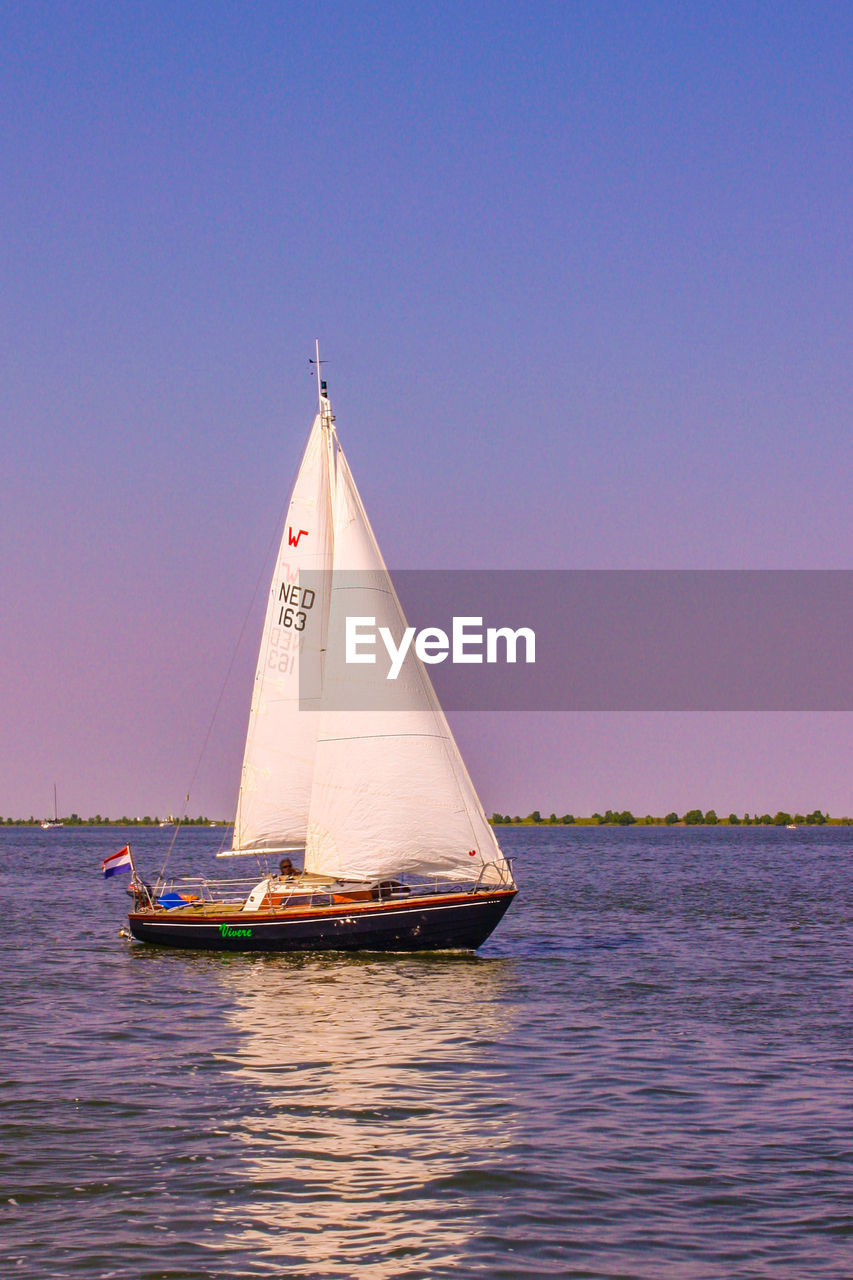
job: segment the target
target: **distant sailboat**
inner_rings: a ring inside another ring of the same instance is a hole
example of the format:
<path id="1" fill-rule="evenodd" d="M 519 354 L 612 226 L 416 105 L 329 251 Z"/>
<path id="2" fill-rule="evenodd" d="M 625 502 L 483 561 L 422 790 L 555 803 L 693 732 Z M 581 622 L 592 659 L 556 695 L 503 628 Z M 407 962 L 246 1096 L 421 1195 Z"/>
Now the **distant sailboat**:
<path id="1" fill-rule="evenodd" d="M 319 405 L 290 501 L 268 601 L 253 692 L 231 852 L 219 857 L 254 856 L 260 860 L 263 878 L 244 887 L 234 881 L 196 885 L 159 882 L 152 890 L 133 872 L 134 909 L 128 917 L 132 934 L 142 941 L 178 946 L 277 951 L 332 949 L 411 950 L 479 947 L 499 922 L 517 892 L 510 865 L 497 844 L 423 664 L 412 653 L 407 660 L 404 703 L 385 710 L 346 710 L 346 685 L 353 672 L 327 654 L 328 636 L 342 633 L 344 616 L 371 615 L 399 636 L 407 624 L 337 435 L 317 352 Z M 296 873 L 289 859 L 303 853 L 305 870 Z"/>
<path id="2" fill-rule="evenodd" d="M 46 830 L 56 828 L 62 827 L 63 823 L 58 818 L 57 791 L 55 783 L 53 788 L 54 798 L 54 820 L 46 820 L 41 823 L 41 827 Z"/>

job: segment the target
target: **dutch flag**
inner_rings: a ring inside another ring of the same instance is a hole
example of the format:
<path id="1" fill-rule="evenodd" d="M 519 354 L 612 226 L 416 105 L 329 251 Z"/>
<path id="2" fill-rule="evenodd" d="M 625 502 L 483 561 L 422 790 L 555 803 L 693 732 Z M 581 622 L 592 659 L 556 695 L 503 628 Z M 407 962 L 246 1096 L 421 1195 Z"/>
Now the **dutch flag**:
<path id="1" fill-rule="evenodd" d="M 130 847 L 129 845 L 103 860 L 102 865 L 102 870 L 104 878 L 120 873 L 124 867 L 133 867 Z"/>

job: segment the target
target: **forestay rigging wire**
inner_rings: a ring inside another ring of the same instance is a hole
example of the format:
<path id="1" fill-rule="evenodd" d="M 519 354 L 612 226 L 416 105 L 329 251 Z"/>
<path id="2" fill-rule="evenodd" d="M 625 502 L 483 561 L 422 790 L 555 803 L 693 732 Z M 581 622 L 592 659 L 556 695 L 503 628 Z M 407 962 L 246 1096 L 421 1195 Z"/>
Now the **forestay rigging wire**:
<path id="1" fill-rule="evenodd" d="M 230 659 L 219 690 L 196 763 L 185 796 L 182 811 L 175 828 L 156 883 L 155 896 L 164 882 L 166 869 L 179 832 L 187 815 L 191 793 L 199 771 L 229 679 L 249 621 L 261 583 L 268 574 L 269 559 L 280 538 L 287 507 L 286 503 L 282 508 L 270 539 L 244 615 L 238 636 L 232 648 Z"/>

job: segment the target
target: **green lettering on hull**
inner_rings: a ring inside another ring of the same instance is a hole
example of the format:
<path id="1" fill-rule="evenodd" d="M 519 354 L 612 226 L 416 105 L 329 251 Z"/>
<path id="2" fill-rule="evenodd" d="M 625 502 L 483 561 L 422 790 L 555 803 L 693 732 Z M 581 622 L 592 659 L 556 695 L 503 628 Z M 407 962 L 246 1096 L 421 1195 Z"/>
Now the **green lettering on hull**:
<path id="1" fill-rule="evenodd" d="M 241 937 L 252 938 L 252 928 L 235 928 L 227 924 L 220 924 L 220 933 L 223 938 Z"/>

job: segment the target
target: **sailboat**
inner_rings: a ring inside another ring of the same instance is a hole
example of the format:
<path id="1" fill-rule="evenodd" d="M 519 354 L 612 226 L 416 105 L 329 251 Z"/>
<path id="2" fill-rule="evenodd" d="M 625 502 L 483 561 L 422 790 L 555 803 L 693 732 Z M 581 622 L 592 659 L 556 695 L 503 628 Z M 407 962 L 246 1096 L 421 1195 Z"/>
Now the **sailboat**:
<path id="1" fill-rule="evenodd" d="M 58 810 L 56 785 L 54 784 L 53 793 L 54 791 L 54 820 L 49 819 L 42 821 L 41 828 L 47 830 L 62 827 L 63 823 L 58 818 Z"/>
<path id="2" fill-rule="evenodd" d="M 317 349 L 318 406 L 290 500 L 269 593 L 252 696 L 231 849 L 217 857 L 257 859 L 260 878 L 145 883 L 132 866 L 130 931 L 140 941 L 180 947 L 264 951 L 477 949 L 494 930 L 517 893 L 512 868 L 494 836 L 422 661 L 410 650 L 398 682 L 385 681 L 375 705 L 358 682 L 377 669 L 346 663 L 339 639 L 349 617 L 372 617 L 400 639 L 407 623 L 341 446 Z"/>

